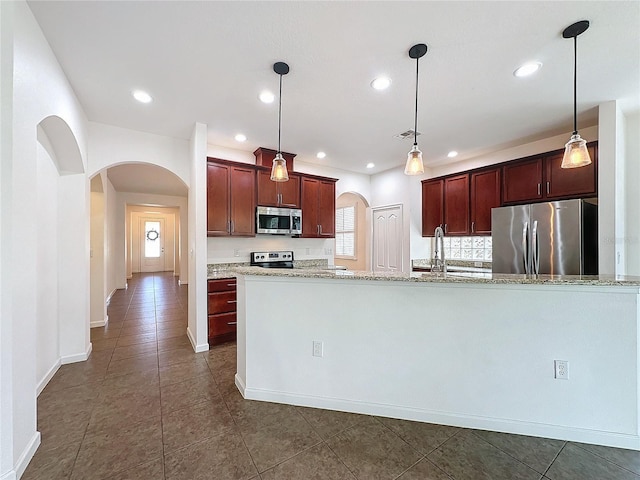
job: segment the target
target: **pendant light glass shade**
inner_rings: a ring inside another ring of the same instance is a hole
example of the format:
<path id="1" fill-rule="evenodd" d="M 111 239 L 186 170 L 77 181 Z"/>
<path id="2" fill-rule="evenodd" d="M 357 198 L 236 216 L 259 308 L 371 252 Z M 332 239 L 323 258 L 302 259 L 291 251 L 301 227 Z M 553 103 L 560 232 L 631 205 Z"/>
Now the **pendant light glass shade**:
<path id="1" fill-rule="evenodd" d="M 414 144 L 412 150 L 408 154 L 404 172 L 407 175 L 419 175 L 424 173 L 424 167 L 422 157 L 422 152 L 418 149 L 417 144 Z"/>
<path id="2" fill-rule="evenodd" d="M 285 182 L 289 180 L 289 178 L 285 160 L 279 151 L 273 161 L 272 166 L 270 179 L 275 182 Z"/>
<path id="3" fill-rule="evenodd" d="M 561 168 L 575 168 L 589 165 L 591 161 L 586 145 L 586 141 L 581 138 L 579 134 L 574 134 L 565 146 L 565 150 L 561 166 Z"/>
<path id="4" fill-rule="evenodd" d="M 427 44 L 416 44 L 409 49 L 409 57 L 416 60 L 416 81 L 415 100 L 414 123 L 414 143 L 412 149 L 408 154 L 404 172 L 407 175 L 420 175 L 424 173 L 424 168 L 422 156 L 422 152 L 418 148 L 417 141 L 417 137 L 418 95 L 419 65 L 419 59 L 427 53 Z"/>
<path id="5" fill-rule="evenodd" d="M 273 161 L 271 171 L 270 180 L 276 182 L 285 182 L 289 180 L 286 162 L 281 153 L 281 129 L 282 107 L 282 77 L 289 73 L 289 66 L 283 62 L 276 62 L 273 66 L 273 71 L 279 75 L 279 100 L 278 123 L 278 148 L 277 153 Z"/>
<path id="6" fill-rule="evenodd" d="M 573 101 L 574 111 L 574 129 L 570 140 L 566 143 L 561 168 L 576 168 L 585 166 L 590 164 L 591 160 L 586 145 L 586 141 L 579 136 L 577 128 L 577 37 L 588 29 L 589 25 L 588 21 L 584 20 L 575 23 L 566 28 L 563 32 L 563 38 L 573 38 L 574 42 L 574 81 L 573 85 L 574 95 Z"/>

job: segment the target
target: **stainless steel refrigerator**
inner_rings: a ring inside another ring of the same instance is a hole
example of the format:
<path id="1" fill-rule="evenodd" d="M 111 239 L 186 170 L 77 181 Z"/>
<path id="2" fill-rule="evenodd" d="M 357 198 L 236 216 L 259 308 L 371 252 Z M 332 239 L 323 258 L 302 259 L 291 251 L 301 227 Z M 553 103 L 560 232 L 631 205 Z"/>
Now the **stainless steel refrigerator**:
<path id="1" fill-rule="evenodd" d="M 496 208 L 492 209 L 492 273 L 546 274 L 559 275 L 592 275 L 598 273 L 598 245 L 597 206 L 584 200 L 570 200 Z"/>

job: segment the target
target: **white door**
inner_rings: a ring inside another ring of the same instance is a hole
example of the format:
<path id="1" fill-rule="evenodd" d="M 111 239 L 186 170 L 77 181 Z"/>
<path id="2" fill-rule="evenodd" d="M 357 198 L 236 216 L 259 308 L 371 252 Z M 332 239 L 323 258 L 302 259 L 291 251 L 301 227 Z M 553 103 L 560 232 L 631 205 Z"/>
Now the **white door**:
<path id="1" fill-rule="evenodd" d="M 373 270 L 377 272 L 389 271 L 403 272 L 402 263 L 403 236 L 402 219 L 402 205 L 391 206 L 372 209 L 373 217 Z"/>
<path id="2" fill-rule="evenodd" d="M 141 218 L 140 223 L 140 267 L 140 272 L 155 272 L 164 271 L 165 263 L 164 245 L 165 229 L 164 218 Z"/>

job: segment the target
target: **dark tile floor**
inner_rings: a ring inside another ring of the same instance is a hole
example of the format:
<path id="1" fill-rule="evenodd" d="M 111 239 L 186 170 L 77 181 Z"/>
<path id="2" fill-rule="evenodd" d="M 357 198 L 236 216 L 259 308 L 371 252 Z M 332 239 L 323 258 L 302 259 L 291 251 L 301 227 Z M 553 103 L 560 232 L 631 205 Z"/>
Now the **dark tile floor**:
<path id="1" fill-rule="evenodd" d="M 186 322 L 187 287 L 178 287 L 173 276 L 165 274 L 135 275 L 126 291 L 117 291 L 109 307 L 109 325 L 92 330 L 93 353 L 88 361 L 62 366 L 38 399 L 38 425 L 43 441 L 22 479 L 123 480 L 191 480 L 208 479 L 299 480 L 386 479 L 415 480 L 547 479 L 554 480 L 615 480 L 640 479 L 640 453 L 554 440 L 496 433 L 330 411 L 243 400 L 234 384 L 236 348 L 232 343 L 195 355 L 185 334 Z"/>

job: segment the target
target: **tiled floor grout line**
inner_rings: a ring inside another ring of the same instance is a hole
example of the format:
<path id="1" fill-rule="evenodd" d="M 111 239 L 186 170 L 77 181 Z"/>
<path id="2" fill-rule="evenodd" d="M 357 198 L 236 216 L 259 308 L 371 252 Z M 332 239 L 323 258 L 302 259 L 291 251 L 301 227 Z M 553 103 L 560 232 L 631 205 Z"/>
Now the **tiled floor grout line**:
<path id="1" fill-rule="evenodd" d="M 568 442 L 566 440 L 564 443 L 553 459 L 548 466 L 542 476 L 546 478 L 547 474 L 557 459 L 565 448 Z"/>
<path id="2" fill-rule="evenodd" d="M 504 450 L 503 449 L 478 435 L 472 430 L 471 432 L 475 437 L 497 449 L 501 452 L 507 455 L 514 460 L 522 464 L 526 467 L 535 472 L 544 476 L 548 468 L 545 471 L 545 473 L 542 473 L 537 470 L 514 456 L 510 453 Z M 561 452 L 565 445 L 560 449 Z M 558 453 L 559 456 L 560 451 Z M 557 456 L 553 459 L 557 458 Z"/>

